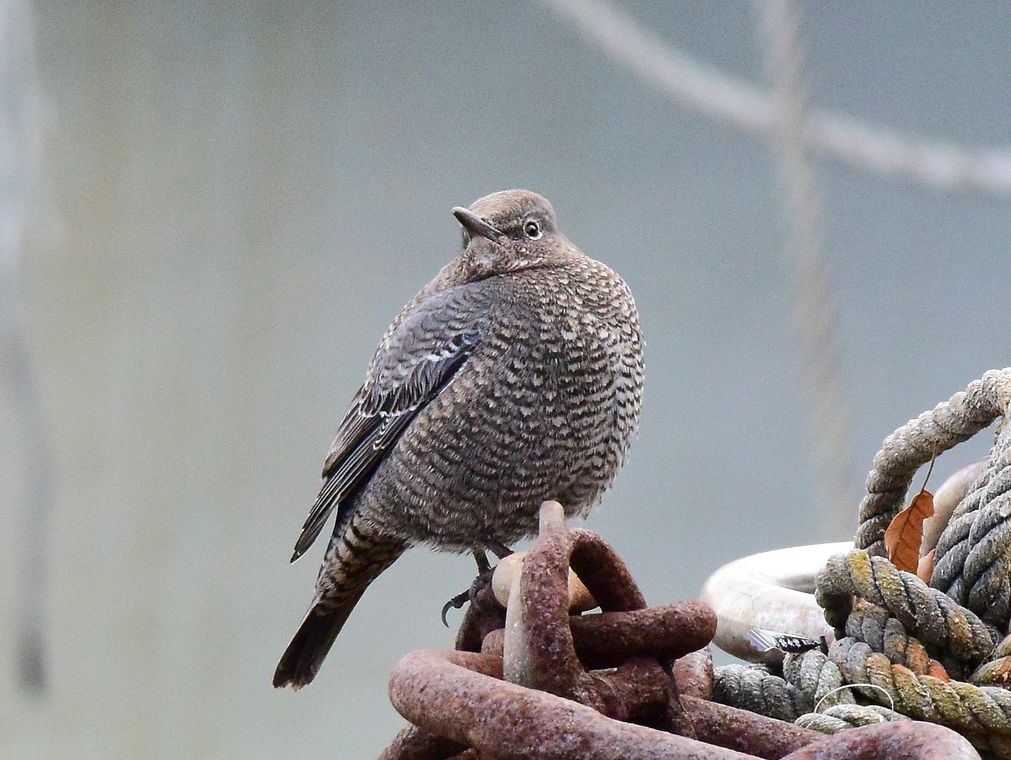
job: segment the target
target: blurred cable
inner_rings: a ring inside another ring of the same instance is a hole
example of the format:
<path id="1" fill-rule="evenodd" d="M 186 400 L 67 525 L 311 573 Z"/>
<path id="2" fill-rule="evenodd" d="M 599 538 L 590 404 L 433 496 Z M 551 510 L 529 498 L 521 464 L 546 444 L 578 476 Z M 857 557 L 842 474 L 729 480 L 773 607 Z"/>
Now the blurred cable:
<path id="1" fill-rule="evenodd" d="M 820 510 L 827 518 L 826 532 L 835 538 L 851 535 L 855 500 L 848 497 L 859 485 L 851 455 L 850 422 L 841 387 L 839 350 L 829 270 L 824 249 L 822 203 L 814 163 L 804 136 L 808 120 L 809 95 L 804 73 L 806 69 L 804 48 L 800 40 L 802 16 L 799 0 L 756 0 L 755 9 L 767 74 L 772 85 L 772 101 L 778 123 L 771 136 L 778 151 L 783 197 L 783 209 L 787 230 L 786 259 L 790 270 L 794 317 L 799 333 L 802 383 L 810 412 Z"/>
<path id="2" fill-rule="evenodd" d="M 17 516 L 14 542 L 17 550 L 16 621 L 17 670 L 21 688 L 38 694 L 45 689 L 48 637 L 45 609 L 48 601 L 49 518 L 53 501 L 52 461 L 27 332 L 27 318 L 21 274 L 29 212 L 41 156 L 41 100 L 34 55 L 32 22 L 29 3 L 24 0 L 0 0 L 0 382 L 7 386 L 16 451 L 21 467 L 19 496 L 9 496 Z"/>
<path id="3" fill-rule="evenodd" d="M 543 4 L 579 31 L 613 61 L 623 65 L 679 105 L 746 132 L 772 137 L 780 122 L 774 97 L 749 83 L 701 63 L 642 26 L 608 0 L 540 0 Z M 844 114 L 820 111 L 809 114 L 802 137 L 809 150 L 816 156 L 830 158 L 853 168 L 940 191 L 1004 196 L 1011 193 L 1011 148 L 968 147 L 895 132 L 885 127 L 865 123 Z"/>

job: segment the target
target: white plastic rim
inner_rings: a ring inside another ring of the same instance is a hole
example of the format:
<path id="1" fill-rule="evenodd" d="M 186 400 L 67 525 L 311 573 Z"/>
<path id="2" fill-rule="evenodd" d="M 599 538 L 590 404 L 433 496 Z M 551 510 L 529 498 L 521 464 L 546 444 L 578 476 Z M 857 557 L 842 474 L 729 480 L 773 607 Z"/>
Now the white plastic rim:
<path id="1" fill-rule="evenodd" d="M 753 627 L 813 639 L 825 636 L 831 642 L 834 638 L 832 629 L 825 621 L 823 611 L 814 600 L 815 577 L 830 556 L 848 552 L 854 547 L 850 541 L 785 548 L 752 555 L 736 560 L 719 568 L 704 584 L 699 598 L 715 610 L 718 622 L 714 643 L 727 653 L 754 662 L 774 662 L 782 659 L 784 653 L 774 649 L 761 653 L 749 639 L 748 633 Z"/>

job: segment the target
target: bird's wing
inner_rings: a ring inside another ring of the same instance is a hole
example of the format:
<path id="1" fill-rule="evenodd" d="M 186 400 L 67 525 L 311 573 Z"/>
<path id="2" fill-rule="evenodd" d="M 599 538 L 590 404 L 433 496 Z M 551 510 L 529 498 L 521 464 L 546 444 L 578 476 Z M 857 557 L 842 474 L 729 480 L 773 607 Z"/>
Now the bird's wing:
<path id="1" fill-rule="evenodd" d="M 324 465 L 323 484 L 296 543 L 292 561 L 301 556 L 314 542 L 335 506 L 346 504 L 350 496 L 363 486 L 388 451 L 419 412 L 438 395 L 465 363 L 480 339 L 476 323 L 481 311 L 474 299 L 454 288 L 434 295 L 410 307 L 390 327 L 375 354 L 366 381 L 357 392 L 341 424 Z"/>

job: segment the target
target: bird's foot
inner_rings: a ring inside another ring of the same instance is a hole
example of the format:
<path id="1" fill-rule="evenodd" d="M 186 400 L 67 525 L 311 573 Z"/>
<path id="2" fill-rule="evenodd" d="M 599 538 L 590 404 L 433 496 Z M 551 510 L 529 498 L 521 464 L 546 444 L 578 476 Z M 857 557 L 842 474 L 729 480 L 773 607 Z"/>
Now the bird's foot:
<path id="1" fill-rule="evenodd" d="M 460 609 L 468 603 L 475 607 L 484 601 L 485 591 L 490 587 L 494 569 L 486 567 L 476 577 L 469 588 L 465 591 L 453 597 L 441 608 L 441 619 L 444 625 L 448 628 L 447 614 L 450 609 Z"/>
<path id="2" fill-rule="evenodd" d="M 474 547 L 473 553 L 478 569 L 478 574 L 469 589 L 453 597 L 445 603 L 441 611 L 441 619 L 444 625 L 448 628 L 447 614 L 450 609 L 460 609 L 469 602 L 473 605 L 479 602 L 479 595 L 490 585 L 494 569 L 489 563 L 484 549 Z M 500 561 L 512 554 L 513 550 L 499 542 L 491 541 L 484 544 L 487 550 L 492 552 Z"/>
<path id="3" fill-rule="evenodd" d="M 515 552 L 507 546 L 497 541 L 493 541 L 486 544 L 488 550 L 490 551 L 500 560 L 504 559 Z"/>

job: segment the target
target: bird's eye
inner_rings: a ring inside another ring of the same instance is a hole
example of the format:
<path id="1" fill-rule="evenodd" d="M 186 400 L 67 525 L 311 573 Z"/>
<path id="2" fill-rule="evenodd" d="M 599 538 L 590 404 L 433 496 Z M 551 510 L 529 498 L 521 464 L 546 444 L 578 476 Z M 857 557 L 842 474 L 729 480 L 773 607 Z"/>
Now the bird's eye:
<path id="1" fill-rule="evenodd" d="M 541 227 L 537 221 L 533 219 L 529 219 L 524 223 L 523 228 L 524 234 L 529 238 L 534 240 L 539 239 L 542 235 Z"/>

